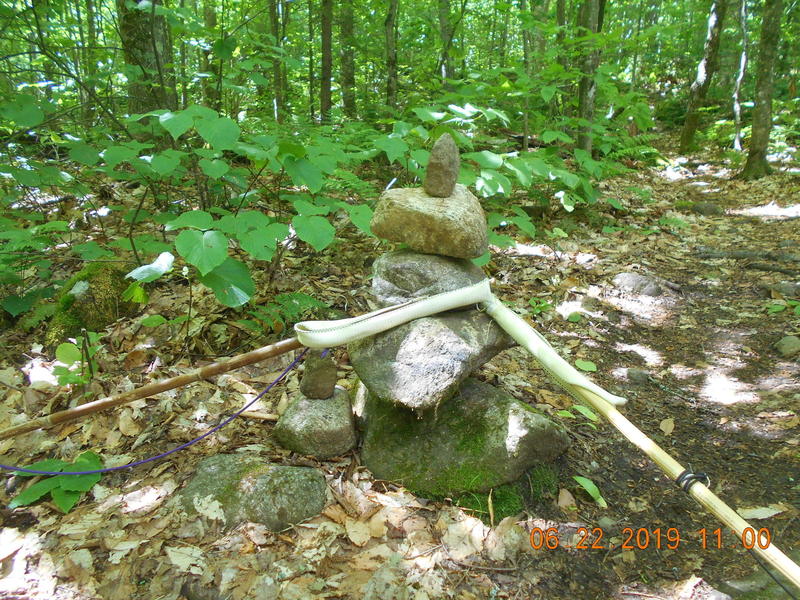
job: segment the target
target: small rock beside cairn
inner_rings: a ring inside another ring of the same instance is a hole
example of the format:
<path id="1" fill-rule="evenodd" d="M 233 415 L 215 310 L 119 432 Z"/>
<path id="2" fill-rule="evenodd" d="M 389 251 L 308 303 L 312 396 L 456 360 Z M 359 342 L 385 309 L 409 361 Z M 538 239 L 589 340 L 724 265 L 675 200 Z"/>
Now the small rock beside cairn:
<path id="1" fill-rule="evenodd" d="M 356 442 L 355 428 L 349 394 L 343 389 L 336 386 L 337 376 L 335 363 L 330 356 L 322 356 L 321 351 L 310 350 L 305 362 L 305 369 L 300 382 L 300 395 L 291 402 L 276 424 L 273 433 L 281 445 L 288 449 L 303 455 L 312 455 L 322 459 L 344 454 L 354 447 Z"/>
<path id="2" fill-rule="evenodd" d="M 532 408 L 494 387 L 467 377 L 500 351 L 514 345 L 510 337 L 487 315 L 473 308 L 455 311 L 415 320 L 348 346 L 352 364 L 363 385 L 358 394 L 364 402 L 364 436 L 362 461 L 379 478 L 400 481 L 417 493 L 443 496 L 487 489 L 515 480 L 536 463 L 551 460 L 566 448 L 568 439 L 563 429 Z M 382 255 L 375 261 L 372 291 L 380 305 L 385 306 L 470 285 L 485 279 L 483 272 L 468 259 L 479 257 L 488 250 L 486 218 L 478 200 L 465 186 L 456 183 L 460 161 L 457 148 L 449 134 L 442 135 L 433 147 L 423 188 L 393 189 L 383 193 L 374 212 L 371 227 L 376 236 L 405 244 L 410 248 Z"/>

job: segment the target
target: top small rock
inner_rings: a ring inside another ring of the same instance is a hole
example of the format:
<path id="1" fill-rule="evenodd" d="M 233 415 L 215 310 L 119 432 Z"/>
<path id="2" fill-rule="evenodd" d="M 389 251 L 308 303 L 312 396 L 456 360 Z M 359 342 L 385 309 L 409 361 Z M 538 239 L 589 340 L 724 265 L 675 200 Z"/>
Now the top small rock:
<path id="1" fill-rule="evenodd" d="M 428 162 L 424 184 L 424 190 L 430 196 L 444 198 L 449 197 L 452 193 L 459 174 L 460 161 L 458 148 L 450 134 L 445 133 L 435 142 Z"/>

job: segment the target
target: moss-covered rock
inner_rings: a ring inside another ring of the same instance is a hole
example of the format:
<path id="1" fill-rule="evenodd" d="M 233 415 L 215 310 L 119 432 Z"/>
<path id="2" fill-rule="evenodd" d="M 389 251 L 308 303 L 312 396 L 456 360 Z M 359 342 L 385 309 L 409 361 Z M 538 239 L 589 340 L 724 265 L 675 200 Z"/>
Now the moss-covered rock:
<path id="1" fill-rule="evenodd" d="M 318 470 L 305 467 L 294 467 L 269 464 L 255 457 L 219 454 L 201 461 L 192 480 L 178 495 L 178 501 L 189 514 L 198 514 L 198 504 L 207 505 L 211 502 L 218 502 L 224 516 L 226 529 L 247 521 L 261 523 L 273 531 L 280 531 L 292 524 L 300 522 L 321 512 L 326 502 L 326 483 L 324 477 Z"/>
<path id="2" fill-rule="evenodd" d="M 56 309 L 45 334 L 45 345 L 52 347 L 62 342 L 67 338 L 80 334 L 81 329 L 92 331 L 101 331 L 120 317 L 131 314 L 136 308 L 136 304 L 122 300 L 122 295 L 128 284 L 125 279 L 125 270 L 111 263 L 92 263 L 69 279 L 55 298 Z"/>
<path id="3" fill-rule="evenodd" d="M 561 426 L 551 421 L 543 414 L 494 387 L 473 379 L 467 379 L 454 397 L 442 403 L 435 414 L 427 414 L 420 420 L 414 412 L 369 394 L 366 403 L 365 433 L 362 457 L 364 463 L 377 477 L 401 482 L 417 494 L 430 496 L 451 496 L 472 492 L 484 492 L 516 480 L 530 467 L 552 460 L 566 449 L 569 439 Z"/>
<path id="4" fill-rule="evenodd" d="M 336 388 L 331 398 L 311 399 L 301 395 L 292 402 L 277 423 L 273 431 L 273 435 L 283 447 L 302 454 L 312 455 L 322 459 L 344 454 L 355 446 L 357 440 L 352 410 L 348 393 L 340 388 Z"/>

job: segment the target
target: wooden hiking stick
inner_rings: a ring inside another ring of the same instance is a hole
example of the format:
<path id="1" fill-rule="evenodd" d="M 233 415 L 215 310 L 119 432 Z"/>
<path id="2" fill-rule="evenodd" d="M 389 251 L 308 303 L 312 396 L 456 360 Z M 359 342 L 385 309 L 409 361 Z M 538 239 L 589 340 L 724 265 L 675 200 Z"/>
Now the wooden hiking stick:
<path id="1" fill-rule="evenodd" d="M 6 439 L 38 429 L 45 429 L 107 409 L 131 402 L 138 399 L 145 398 L 201 380 L 205 379 L 300 348 L 302 344 L 295 338 L 290 338 L 226 360 L 213 363 L 197 369 L 190 373 L 153 383 L 119 394 L 91 402 L 69 409 L 53 413 L 0 431 L 0 440 Z"/>

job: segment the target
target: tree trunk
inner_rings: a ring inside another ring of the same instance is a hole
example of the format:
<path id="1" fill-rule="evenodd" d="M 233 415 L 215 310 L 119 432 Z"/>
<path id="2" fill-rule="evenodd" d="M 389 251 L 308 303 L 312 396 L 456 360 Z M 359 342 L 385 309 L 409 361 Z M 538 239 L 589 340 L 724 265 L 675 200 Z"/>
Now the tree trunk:
<path id="1" fill-rule="evenodd" d="M 450 19 L 450 0 L 437 0 L 438 14 L 439 33 L 441 44 L 441 53 L 439 61 L 439 71 L 437 75 L 442 77 L 444 81 L 454 78 L 452 63 L 449 51 L 452 38 L 451 24 Z"/>
<path id="2" fill-rule="evenodd" d="M 695 133 L 699 123 L 699 110 L 702 106 L 705 99 L 713 77 L 718 67 L 718 52 L 728 0 L 713 0 L 710 10 L 703 56 L 698 65 L 696 77 L 690 88 L 690 97 L 679 145 L 679 152 L 688 152 L 692 146 Z"/>
<path id="3" fill-rule="evenodd" d="M 205 104 L 216 111 L 220 111 L 221 107 L 221 100 L 217 84 L 218 75 L 215 57 L 210 47 L 208 50 L 204 50 L 202 57 L 202 69 L 206 75 L 202 81 L 202 87 Z M 217 22 L 216 3 L 212 0 L 204 0 L 203 9 L 204 25 L 207 35 L 212 39 L 216 39 L 219 35 L 217 28 Z"/>
<path id="4" fill-rule="evenodd" d="M 285 93 L 281 57 L 277 54 L 272 58 L 273 100 L 273 114 L 276 122 L 281 122 L 283 118 L 284 108 L 284 97 Z M 277 49 L 282 47 L 282 37 L 281 24 L 282 0 L 268 0 L 268 8 L 270 23 L 270 27 L 274 45 Z"/>
<path id="5" fill-rule="evenodd" d="M 314 45 L 315 41 L 314 22 L 314 17 L 315 13 L 314 6 L 314 0 L 308 0 L 308 40 L 307 44 L 308 50 L 308 89 L 309 111 L 311 120 L 314 121 L 316 117 L 316 108 L 315 83 L 316 77 L 315 73 L 316 65 L 315 67 Z"/>
<path id="6" fill-rule="evenodd" d="M 330 118 L 330 112 L 332 104 L 331 90 L 332 80 L 332 35 L 333 13 L 333 0 L 321 0 L 321 68 L 320 91 L 320 103 L 321 121 L 328 122 Z"/>
<path id="7" fill-rule="evenodd" d="M 578 118 L 585 120 L 585 124 L 579 127 L 578 140 L 578 147 L 591 154 L 593 146 L 593 138 L 591 126 L 594 116 L 596 89 L 595 73 L 599 64 L 600 56 L 596 40 L 592 39 L 589 46 L 583 49 L 583 57 L 581 70 L 582 74 L 578 87 Z M 579 14 L 579 24 L 583 31 L 583 35 L 591 33 L 599 33 L 603 18 L 605 0 L 584 0 L 581 6 Z"/>
<path id="8" fill-rule="evenodd" d="M 508 38 L 508 32 L 509 30 L 511 11 L 507 6 L 503 8 L 503 23 L 500 35 L 500 46 L 498 51 L 499 57 L 499 66 L 502 70 L 506 65 Z"/>
<path id="9" fill-rule="evenodd" d="M 386 102 L 389 107 L 396 108 L 397 104 L 398 72 L 397 74 L 396 24 L 399 0 L 389 0 L 387 15 L 385 22 L 386 62 Z"/>
<path id="10" fill-rule="evenodd" d="M 775 60 L 780 37 L 780 28 L 782 13 L 782 0 L 765 0 L 758 54 L 758 60 L 756 70 L 756 95 L 748 157 L 747 161 L 739 177 L 746 180 L 756 179 L 771 173 L 766 157 L 771 128 L 771 116 Z"/>
<path id="11" fill-rule="evenodd" d="M 740 0 L 739 20 L 742 36 L 742 44 L 738 70 L 733 93 L 733 107 L 735 126 L 735 133 L 733 146 L 735 150 L 742 151 L 741 136 L 741 105 L 740 100 L 741 86 L 745 76 L 747 67 L 749 42 L 747 24 L 747 0 Z"/>
<path id="12" fill-rule="evenodd" d="M 172 62 L 170 33 L 165 18 L 155 14 L 155 9 L 161 0 L 153 0 L 150 10 L 128 9 L 125 0 L 116 0 L 120 35 L 124 52 L 124 57 L 128 70 L 128 112 L 132 114 L 146 112 L 160 108 L 176 108 L 177 102 L 174 77 L 165 65 Z"/>
<path id="13" fill-rule="evenodd" d="M 340 27 L 340 51 L 341 87 L 344 113 L 348 118 L 355 119 L 357 115 L 355 85 L 355 46 L 353 0 L 341 0 Z"/>

